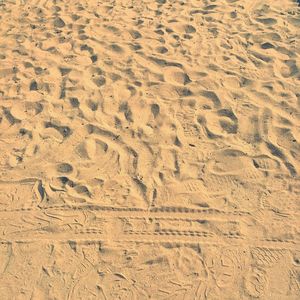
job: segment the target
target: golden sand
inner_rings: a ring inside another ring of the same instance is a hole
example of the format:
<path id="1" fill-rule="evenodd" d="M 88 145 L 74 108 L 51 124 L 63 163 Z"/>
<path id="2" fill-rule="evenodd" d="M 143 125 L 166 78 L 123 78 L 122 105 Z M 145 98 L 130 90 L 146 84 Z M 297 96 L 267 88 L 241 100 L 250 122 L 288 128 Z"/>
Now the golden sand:
<path id="1" fill-rule="evenodd" d="M 84 0 L 1 0 L 0 5 L 0 300 L 75 300 L 158 299 L 187 300 L 213 299 L 217 300 L 262 299 L 283 300 L 300 299 L 300 177 L 300 10 L 294 0 Z"/>

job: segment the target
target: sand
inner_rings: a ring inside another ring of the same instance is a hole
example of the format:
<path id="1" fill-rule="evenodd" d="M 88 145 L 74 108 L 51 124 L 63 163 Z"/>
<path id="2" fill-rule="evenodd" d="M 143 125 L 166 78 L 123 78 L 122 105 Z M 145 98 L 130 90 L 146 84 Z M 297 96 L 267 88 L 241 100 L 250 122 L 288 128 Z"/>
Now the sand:
<path id="1" fill-rule="evenodd" d="M 69 1 L 65 0 L 1 0 L 0 5 L 0 299 L 5 300 L 180 299 L 300 299 L 300 42 L 300 10 L 295 0 L 102 0 Z"/>

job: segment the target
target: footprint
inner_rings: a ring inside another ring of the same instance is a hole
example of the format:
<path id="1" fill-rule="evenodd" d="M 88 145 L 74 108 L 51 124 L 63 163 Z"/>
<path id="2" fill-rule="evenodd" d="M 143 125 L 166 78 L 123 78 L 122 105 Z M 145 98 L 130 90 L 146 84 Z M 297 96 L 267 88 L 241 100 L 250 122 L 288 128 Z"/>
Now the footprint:
<path id="1" fill-rule="evenodd" d="M 76 185 L 74 188 L 74 189 L 79 195 L 83 195 L 86 196 L 91 197 L 92 195 L 89 189 L 84 185 Z"/>
<path id="2" fill-rule="evenodd" d="M 58 167 L 56 168 L 57 172 L 61 173 L 65 173 L 68 174 L 72 172 L 73 170 L 73 169 L 72 165 L 71 165 L 67 163 L 62 163 L 56 166 Z"/>
<path id="3" fill-rule="evenodd" d="M 93 63 L 97 62 L 98 58 L 98 56 L 97 55 L 93 55 L 91 56 L 90 57 L 90 58 L 92 62 Z"/>
<path id="4" fill-rule="evenodd" d="M 179 97 L 188 97 L 193 95 L 193 92 L 189 89 L 185 87 L 181 87 L 179 86 L 175 88 L 175 90 Z"/>
<path id="5" fill-rule="evenodd" d="M 260 175 L 253 163 L 252 159 L 243 152 L 235 149 L 226 149 L 216 153 L 215 157 L 208 162 L 207 166 L 211 174 L 225 176 L 231 175 L 238 176 L 249 179 L 250 178 L 255 178 Z"/>
<path id="6" fill-rule="evenodd" d="M 256 267 L 252 267 L 246 272 L 248 272 L 245 276 L 244 280 L 245 290 L 247 294 L 254 298 L 261 298 L 264 294 L 265 288 L 266 290 L 267 280 L 267 275 L 265 270 Z"/>
<path id="7" fill-rule="evenodd" d="M 270 142 L 266 142 L 266 145 L 268 149 L 272 155 L 277 157 L 282 160 L 282 161 L 288 170 L 291 176 L 296 176 L 297 174 L 296 168 L 288 161 L 285 155 L 281 149 L 272 143 Z"/>
<path id="8" fill-rule="evenodd" d="M 61 28 L 62 28 L 66 25 L 64 21 L 59 17 L 58 17 L 56 18 L 55 18 L 53 23 L 54 27 Z"/>
<path id="9" fill-rule="evenodd" d="M 168 49 L 166 47 L 162 46 L 158 47 L 157 46 L 156 50 L 158 53 L 163 54 L 167 53 L 168 51 Z"/>
<path id="10" fill-rule="evenodd" d="M 110 25 L 108 26 L 104 25 L 105 28 L 109 31 L 113 33 L 118 36 L 119 36 L 121 32 L 120 31 L 119 29 L 114 26 Z"/>
<path id="11" fill-rule="evenodd" d="M 213 104 L 214 108 L 220 108 L 221 106 L 221 102 L 219 98 L 216 94 L 215 92 L 211 91 L 202 91 L 201 90 L 200 95 L 210 100 Z"/>
<path id="12" fill-rule="evenodd" d="M 72 70 L 71 68 L 63 67 L 59 67 L 59 70 L 62 76 L 64 76 L 70 73 Z"/>
<path id="13" fill-rule="evenodd" d="M 84 142 L 80 144 L 76 147 L 76 151 L 79 156 L 83 158 L 93 160 L 97 157 L 103 157 L 108 150 L 108 146 L 107 143 L 103 142 L 104 141 L 98 139 L 96 140 L 92 138 L 87 138 Z"/>
<path id="14" fill-rule="evenodd" d="M 257 21 L 265 25 L 273 25 L 277 24 L 277 20 L 272 18 L 256 18 L 256 22 Z"/>
<path id="15" fill-rule="evenodd" d="M 188 75 L 183 71 L 179 68 L 175 67 L 167 67 L 163 69 L 164 73 L 164 77 L 165 81 L 175 85 L 186 85 L 192 82 Z"/>
<path id="16" fill-rule="evenodd" d="M 86 44 L 82 44 L 80 47 L 80 50 L 83 51 L 87 51 L 92 55 L 94 53 L 94 49 Z"/>
<path id="17" fill-rule="evenodd" d="M 25 108 L 25 107 L 24 103 L 20 103 L 18 106 L 17 104 L 12 106 L 9 112 L 11 116 L 15 121 L 16 122 L 21 121 L 25 119 L 26 119 L 27 115 Z"/>
<path id="18" fill-rule="evenodd" d="M 0 272 L 1 276 L 4 274 L 9 264 L 11 256 L 13 255 L 13 248 L 11 244 L 7 243 L 2 243 L 4 244 L 0 244 L 0 254 L 1 258 L 0 265 Z M 2 290 L 2 292 L 6 290 L 4 289 Z"/>
<path id="19" fill-rule="evenodd" d="M 95 78 L 92 80 L 94 84 L 98 87 L 104 86 L 106 83 L 106 78 L 104 76 L 100 76 L 97 78 Z"/>
<path id="20" fill-rule="evenodd" d="M 195 33 L 196 31 L 195 27 L 191 25 L 188 25 L 184 26 L 184 29 L 187 34 Z"/>
<path id="21" fill-rule="evenodd" d="M 293 25 L 298 28 L 300 25 L 300 20 L 298 16 L 298 18 L 296 17 L 297 18 L 292 17 L 288 17 L 288 19 L 287 19 L 289 23 Z M 299 5 L 297 6 L 300 6 L 300 1 L 299 3 L 298 1 Z"/>
<path id="22" fill-rule="evenodd" d="M 259 156 L 253 157 L 253 163 L 255 167 L 259 169 L 268 171 L 275 170 L 279 169 L 280 165 L 280 164 L 277 160 L 273 159 L 266 155 L 261 155 Z"/>
<path id="23" fill-rule="evenodd" d="M 3 109 L 3 112 L 6 118 L 11 125 L 13 125 L 17 123 L 21 123 L 21 120 L 19 120 L 12 115 L 9 109 Z"/>
<path id="24" fill-rule="evenodd" d="M 135 30 L 130 30 L 129 32 L 133 39 L 138 39 L 142 37 L 142 35 L 140 34 L 141 33 Z"/>
<path id="25" fill-rule="evenodd" d="M 89 110 L 96 111 L 98 109 L 99 105 L 99 103 L 97 101 L 89 99 L 87 102 L 87 106 L 91 109 Z"/>
<path id="26" fill-rule="evenodd" d="M 205 10 L 215 10 L 217 7 L 217 5 L 209 5 L 207 6 L 206 6 L 202 9 Z"/>
<path id="27" fill-rule="evenodd" d="M 73 97 L 69 99 L 69 101 L 72 107 L 76 108 L 79 107 L 80 103 L 78 99 L 79 98 L 75 98 Z"/>
<path id="28" fill-rule="evenodd" d="M 181 63 L 173 62 L 171 60 L 171 62 L 164 59 L 161 59 L 153 56 L 149 56 L 148 59 L 153 62 L 160 66 L 161 67 L 174 67 L 181 68 L 183 67 Z"/>
<path id="29" fill-rule="evenodd" d="M 74 14 L 70 17 L 73 19 L 71 20 L 75 22 L 81 18 L 82 17 L 76 14 Z"/>
<path id="30" fill-rule="evenodd" d="M 238 129 L 238 120 L 234 113 L 229 109 L 222 109 L 217 112 L 217 114 L 221 117 L 226 117 L 226 119 L 224 118 L 219 121 L 221 126 L 223 130 L 230 134 L 236 134 Z"/>
<path id="31" fill-rule="evenodd" d="M 119 111 L 124 113 L 125 119 L 129 122 L 133 122 L 133 119 L 132 112 L 127 102 L 122 102 L 119 107 Z"/>
<path id="32" fill-rule="evenodd" d="M 46 122 L 45 124 L 45 128 L 53 128 L 57 130 L 62 136 L 62 137 L 66 138 L 68 137 L 72 134 L 72 130 L 67 126 L 59 126 L 54 124 L 50 122 Z"/>
<path id="33" fill-rule="evenodd" d="M 276 47 L 272 44 L 268 42 L 264 42 L 266 43 L 261 44 L 261 48 L 265 50 L 270 49 L 272 49 Z"/>
<path id="34" fill-rule="evenodd" d="M 249 51 L 250 55 L 251 54 L 257 59 L 266 63 L 268 63 L 274 60 L 271 57 L 267 56 L 255 51 Z"/>
<path id="35" fill-rule="evenodd" d="M 111 44 L 109 47 L 109 49 L 113 51 L 114 52 L 121 54 L 124 52 L 124 49 L 120 46 L 116 44 Z"/>
<path id="36" fill-rule="evenodd" d="M 160 108 L 158 104 L 152 104 L 151 107 L 151 111 L 153 115 L 154 119 L 155 118 L 159 115 L 160 111 Z"/>
<path id="37" fill-rule="evenodd" d="M 37 91 L 38 89 L 38 85 L 36 81 L 34 80 L 32 81 L 31 82 L 29 88 L 30 91 Z"/>

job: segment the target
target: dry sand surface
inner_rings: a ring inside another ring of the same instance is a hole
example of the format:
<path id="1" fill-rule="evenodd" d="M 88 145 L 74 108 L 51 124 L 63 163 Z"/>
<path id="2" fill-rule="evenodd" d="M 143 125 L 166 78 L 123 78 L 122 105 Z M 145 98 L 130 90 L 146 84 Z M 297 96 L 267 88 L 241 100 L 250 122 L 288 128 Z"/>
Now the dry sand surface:
<path id="1" fill-rule="evenodd" d="M 210 299 L 300 299 L 300 9 L 296 1 L 290 0 L 69 0 L 1 0 L 0 5 L 0 300 L 65 300 L 167 299 L 171 300 Z"/>

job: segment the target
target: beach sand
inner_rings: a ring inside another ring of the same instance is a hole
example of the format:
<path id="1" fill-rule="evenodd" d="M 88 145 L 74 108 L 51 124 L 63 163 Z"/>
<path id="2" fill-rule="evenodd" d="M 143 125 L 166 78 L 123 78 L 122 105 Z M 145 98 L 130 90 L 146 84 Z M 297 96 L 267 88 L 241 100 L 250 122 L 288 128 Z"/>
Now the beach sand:
<path id="1" fill-rule="evenodd" d="M 300 38 L 300 10 L 296 0 L 105 0 L 101 1 L 33 0 L 2 0 L 0 4 L 0 300 L 63 300 L 170 299 L 174 300 L 207 299 L 300 299 Z"/>

